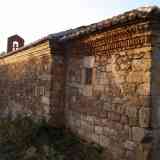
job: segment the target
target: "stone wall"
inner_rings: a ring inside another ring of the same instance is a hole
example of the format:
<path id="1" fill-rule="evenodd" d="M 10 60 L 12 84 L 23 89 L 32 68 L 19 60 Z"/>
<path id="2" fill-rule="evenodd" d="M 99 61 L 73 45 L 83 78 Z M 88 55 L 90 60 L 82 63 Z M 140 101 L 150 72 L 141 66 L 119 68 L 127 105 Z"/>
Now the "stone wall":
<path id="1" fill-rule="evenodd" d="M 50 45 L 48 40 L 30 48 L 29 49 L 23 50 L 17 53 L 6 56 L 0 58 L 0 101 L 0 113 L 2 117 L 10 116 L 14 119 L 17 115 L 26 116 L 31 116 L 35 120 L 44 118 L 48 121 L 52 120 L 52 124 L 54 119 L 52 114 L 57 113 L 59 109 L 58 105 L 62 103 L 60 98 L 54 103 L 53 101 L 51 104 L 51 99 L 56 99 L 58 93 L 61 98 L 61 93 L 56 90 L 60 90 L 62 86 L 61 85 L 62 81 L 59 81 L 57 72 L 61 73 L 63 71 L 63 67 L 61 64 L 63 60 L 61 57 L 53 54 L 51 54 L 51 50 Z"/>
<path id="2" fill-rule="evenodd" d="M 44 39 L 32 44 L 28 47 L 21 48 L 17 51 L 0 57 L 0 117 L 10 117 L 14 119 L 17 115 L 25 116 L 29 116 L 36 120 L 44 118 L 52 125 L 58 127 L 66 127 L 70 129 L 77 135 L 86 140 L 97 143 L 106 148 L 108 160 L 158 160 L 160 156 L 160 147 L 159 143 L 160 139 L 160 114 L 159 110 L 160 100 L 159 78 L 160 64 L 159 48 L 160 41 L 159 20 L 152 18 L 160 15 L 160 10 L 152 7 L 132 11 L 105 21 L 85 27 L 80 27 L 77 29 L 70 30 L 51 35 Z"/>
<path id="3" fill-rule="evenodd" d="M 50 41 L 51 52 L 53 61 L 52 66 L 51 74 L 52 80 L 51 78 L 50 96 L 50 116 L 51 114 L 50 124 L 53 126 L 60 127 L 64 127 L 65 123 L 64 119 L 64 112 L 65 100 L 64 102 L 65 92 L 64 90 L 65 86 L 65 59 L 63 47 L 59 44 L 53 41 L 51 43 Z"/>
<path id="4" fill-rule="evenodd" d="M 97 33 L 67 43 L 66 52 L 67 70 L 66 87 L 65 112 L 67 125 L 73 132 L 90 141 L 93 141 L 107 148 L 109 152 L 107 157 L 111 157 L 116 160 L 128 160 L 147 159 L 150 149 L 144 147 L 143 143 L 150 132 L 150 123 L 151 121 L 150 117 L 151 111 L 150 104 L 151 94 L 150 96 L 151 52 L 151 32 L 149 23 L 144 23 L 140 23 L 134 24 Z M 89 83 L 85 80 L 89 78 Z M 88 67 L 90 71 L 88 75 Z"/>
<path id="5" fill-rule="evenodd" d="M 151 79 L 151 94 L 152 100 L 151 98 L 152 110 L 152 120 L 153 138 L 153 160 L 159 160 L 160 154 L 160 117 L 160 78 L 159 74 L 160 70 L 160 28 L 159 30 L 160 25 L 157 20 L 154 20 L 152 23 L 153 36 L 152 47 L 152 62 Z"/>

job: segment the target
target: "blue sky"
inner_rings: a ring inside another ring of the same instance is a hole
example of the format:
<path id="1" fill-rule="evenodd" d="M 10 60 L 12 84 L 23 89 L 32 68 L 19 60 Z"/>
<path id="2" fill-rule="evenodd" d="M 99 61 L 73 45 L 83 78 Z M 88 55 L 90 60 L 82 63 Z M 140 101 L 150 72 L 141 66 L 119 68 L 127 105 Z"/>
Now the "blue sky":
<path id="1" fill-rule="evenodd" d="M 0 0 L 0 18 L 1 22 L 0 29 L 0 52 L 6 50 L 6 42 L 8 37 L 14 34 L 18 34 L 24 38 L 27 44 L 49 34 L 76 27 L 100 21 L 101 20 L 109 18 L 113 16 L 138 7 L 146 5 L 156 5 L 160 6 L 160 0 L 100 0 L 13 0 Z"/>

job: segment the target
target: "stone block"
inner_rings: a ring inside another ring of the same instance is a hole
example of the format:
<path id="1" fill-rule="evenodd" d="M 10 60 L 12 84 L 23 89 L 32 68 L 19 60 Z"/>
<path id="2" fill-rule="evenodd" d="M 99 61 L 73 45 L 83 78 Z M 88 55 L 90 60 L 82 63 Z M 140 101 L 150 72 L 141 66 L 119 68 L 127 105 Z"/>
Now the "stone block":
<path id="1" fill-rule="evenodd" d="M 132 128 L 127 125 L 125 125 L 123 129 L 122 131 L 121 129 L 121 134 L 120 134 L 122 139 L 124 140 L 128 139 L 131 140 L 132 138 Z"/>
<path id="2" fill-rule="evenodd" d="M 84 87 L 83 88 L 83 96 L 92 96 L 92 86 L 86 86 Z"/>
<path id="3" fill-rule="evenodd" d="M 139 96 L 138 98 L 138 102 L 141 107 L 151 107 L 151 102 L 150 104 L 151 100 L 151 96 Z"/>
<path id="4" fill-rule="evenodd" d="M 118 73 L 117 75 L 116 73 L 115 79 L 115 83 L 119 85 L 121 85 L 126 82 L 126 75 L 122 75 Z"/>
<path id="5" fill-rule="evenodd" d="M 108 111 L 111 112 L 112 110 L 112 104 L 111 104 L 107 102 L 105 102 L 103 106 L 104 111 Z"/>
<path id="6" fill-rule="evenodd" d="M 49 114 L 50 112 L 50 106 L 46 105 L 43 106 L 44 114 Z"/>
<path id="7" fill-rule="evenodd" d="M 74 126 L 78 128 L 82 127 L 81 126 L 81 121 L 79 120 L 75 120 L 74 122 Z"/>
<path id="8" fill-rule="evenodd" d="M 127 115 L 129 117 L 137 117 L 138 115 L 138 109 L 136 107 L 132 106 L 127 106 L 126 108 L 125 115 Z"/>
<path id="9" fill-rule="evenodd" d="M 106 118 L 104 118 L 100 121 L 102 121 L 102 125 L 104 126 L 108 125 L 107 124 L 108 119 Z"/>
<path id="10" fill-rule="evenodd" d="M 108 127 L 104 127 L 103 130 L 103 134 L 106 136 L 117 137 L 118 136 L 118 132 L 114 129 Z"/>
<path id="11" fill-rule="evenodd" d="M 145 135 L 145 129 L 144 128 L 136 127 L 132 127 L 132 140 L 136 142 L 141 142 L 143 139 Z"/>
<path id="12" fill-rule="evenodd" d="M 100 135 L 100 145 L 104 147 L 109 147 L 111 143 L 110 144 L 110 140 L 109 137 L 102 135 Z"/>
<path id="13" fill-rule="evenodd" d="M 129 126 L 138 126 L 139 122 L 138 124 L 138 118 L 136 117 L 129 117 Z"/>
<path id="14" fill-rule="evenodd" d="M 123 83 L 122 88 L 122 92 L 123 96 L 134 95 L 136 90 L 137 85 L 135 84 L 137 83 Z"/>
<path id="15" fill-rule="evenodd" d="M 107 77 L 105 73 L 103 73 L 103 75 L 101 75 L 101 77 L 99 79 L 97 79 L 96 83 L 100 85 L 106 85 L 106 86 L 109 85 L 109 80 L 107 79 Z M 102 73 L 101 73 L 102 74 Z"/>
<path id="16" fill-rule="evenodd" d="M 39 79 L 46 81 L 52 80 L 51 79 L 51 75 L 47 74 L 45 74 L 37 76 L 39 77 Z"/>
<path id="17" fill-rule="evenodd" d="M 114 126 L 114 127 L 117 132 L 122 132 L 120 131 L 124 129 L 124 128 L 123 124 L 119 123 L 121 122 L 119 121 L 115 123 Z"/>
<path id="18" fill-rule="evenodd" d="M 122 103 L 122 99 L 119 97 L 114 97 L 112 101 L 113 104 L 121 104 Z"/>
<path id="19" fill-rule="evenodd" d="M 94 66 L 95 58 L 94 56 L 87 56 L 83 58 L 85 59 L 84 60 L 83 63 L 84 67 L 88 68 L 92 68 Z"/>
<path id="20" fill-rule="evenodd" d="M 144 59 L 140 58 L 142 59 L 134 59 L 132 62 L 132 70 L 135 71 L 143 71 L 141 72 L 149 70 L 151 67 L 151 59 Z"/>
<path id="21" fill-rule="evenodd" d="M 86 120 L 90 122 L 90 123 L 94 123 L 94 118 L 96 117 L 92 116 L 89 116 L 89 114 L 86 118 Z"/>
<path id="22" fill-rule="evenodd" d="M 112 112 L 108 112 L 108 119 L 114 121 L 120 121 L 121 115 L 117 113 Z"/>
<path id="23" fill-rule="evenodd" d="M 128 117 L 124 115 L 122 115 L 121 118 L 121 123 L 124 124 L 128 124 L 129 122 Z"/>
<path id="24" fill-rule="evenodd" d="M 122 105 L 124 104 L 120 105 L 117 105 L 116 107 L 116 111 L 115 109 L 116 113 L 122 114 L 120 115 L 124 115 L 125 111 L 125 107 Z M 125 103 L 125 102 L 124 101 L 124 103 Z"/>
<path id="25" fill-rule="evenodd" d="M 124 157 L 125 151 L 125 149 L 118 145 L 121 145 L 117 143 L 118 144 L 114 144 L 114 147 L 112 144 L 112 149 L 111 150 L 113 155 L 113 159 L 115 160 L 119 160 L 120 158 Z"/>
<path id="26" fill-rule="evenodd" d="M 135 151 L 127 150 L 125 156 L 127 159 L 128 160 L 136 160 L 136 155 Z"/>
<path id="27" fill-rule="evenodd" d="M 103 135 L 103 127 L 101 126 L 97 126 L 93 127 L 95 128 L 95 134 L 101 135 L 102 133 Z"/>
<path id="28" fill-rule="evenodd" d="M 150 72 L 146 72 L 138 71 L 136 72 L 130 72 L 127 77 L 127 82 L 132 83 L 148 82 L 150 82 Z"/>
<path id="29" fill-rule="evenodd" d="M 138 87 L 136 91 L 137 94 L 141 96 L 149 96 L 151 93 L 151 87 L 149 82 L 147 83 L 145 83 L 138 85 Z"/>
<path id="30" fill-rule="evenodd" d="M 97 125 L 101 126 L 102 124 L 102 119 L 98 117 L 95 117 L 94 120 L 94 124 Z"/>
<path id="31" fill-rule="evenodd" d="M 107 64 L 106 67 L 106 72 L 112 72 L 113 68 L 114 67 L 110 64 Z"/>
<path id="32" fill-rule="evenodd" d="M 151 109 L 150 108 L 146 108 L 142 107 L 141 109 L 140 107 L 139 114 L 139 121 L 140 127 L 145 127 L 143 128 L 148 127 L 150 126 L 151 114 Z"/>
<path id="33" fill-rule="evenodd" d="M 99 144 L 100 144 L 100 135 L 99 135 L 92 133 L 91 136 L 91 140 L 96 143 Z"/>
<path id="34" fill-rule="evenodd" d="M 103 132 L 105 136 L 109 136 L 110 130 L 110 128 L 105 126 L 104 128 L 103 126 Z"/>
<path id="35" fill-rule="evenodd" d="M 42 103 L 49 105 L 50 103 L 50 101 L 48 97 L 44 96 L 42 96 L 42 100 L 41 98 Z"/>
<path id="36" fill-rule="evenodd" d="M 133 149 L 133 152 L 136 148 L 136 143 L 132 141 L 127 140 L 126 142 L 125 140 L 124 146 L 127 150 L 131 150 L 132 151 Z"/>

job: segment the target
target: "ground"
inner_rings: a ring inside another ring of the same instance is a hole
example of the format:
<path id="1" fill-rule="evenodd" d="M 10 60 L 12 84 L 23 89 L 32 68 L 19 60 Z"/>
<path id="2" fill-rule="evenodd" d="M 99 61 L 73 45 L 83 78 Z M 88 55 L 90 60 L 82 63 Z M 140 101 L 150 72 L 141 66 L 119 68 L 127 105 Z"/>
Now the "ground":
<path id="1" fill-rule="evenodd" d="M 84 141 L 80 139 L 68 131 L 58 128 L 54 128 L 47 125 L 44 121 L 33 122 L 30 118 L 26 117 L 24 118 L 17 118 L 14 120 L 8 119 L 10 118 L 0 120 L 0 156 L 1 160 L 100 160 L 104 159 L 103 148 L 102 148 L 96 144 L 92 144 Z"/>

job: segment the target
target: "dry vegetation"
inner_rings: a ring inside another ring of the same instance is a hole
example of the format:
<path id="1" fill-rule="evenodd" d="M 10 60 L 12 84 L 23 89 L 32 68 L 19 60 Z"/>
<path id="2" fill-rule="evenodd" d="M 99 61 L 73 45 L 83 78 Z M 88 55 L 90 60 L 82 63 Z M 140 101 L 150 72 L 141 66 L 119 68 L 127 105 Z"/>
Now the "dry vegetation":
<path id="1" fill-rule="evenodd" d="M 63 129 L 52 128 L 45 123 L 44 121 L 34 122 L 28 117 L 23 118 L 19 117 L 14 120 L 9 119 L 0 119 L 0 154 L 1 160 L 99 160 L 103 159 L 103 149 L 99 146 L 95 144 L 90 144 L 85 142 L 81 140 L 77 137 L 70 133 L 66 133 Z"/>

